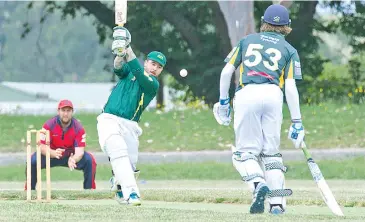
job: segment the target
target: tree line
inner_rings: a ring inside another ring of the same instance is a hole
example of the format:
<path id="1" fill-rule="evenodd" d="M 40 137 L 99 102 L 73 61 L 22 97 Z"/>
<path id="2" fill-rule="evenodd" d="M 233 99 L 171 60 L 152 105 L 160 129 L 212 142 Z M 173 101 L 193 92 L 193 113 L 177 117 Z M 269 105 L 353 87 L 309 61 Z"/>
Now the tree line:
<path id="1" fill-rule="evenodd" d="M 218 99 L 220 71 L 224 65 L 223 60 L 233 47 L 232 36 L 232 25 L 224 7 L 239 7 L 240 2 L 228 2 L 226 6 L 216 1 L 177 2 L 163 1 L 128 1 L 128 20 L 126 26 L 132 33 L 132 46 L 142 57 L 150 51 L 159 50 L 165 53 L 168 59 L 168 65 L 165 70 L 174 77 L 177 85 L 183 86 L 196 97 L 203 98 L 209 105 Z M 299 84 L 299 88 L 303 102 L 310 103 L 317 103 L 329 100 L 349 100 L 357 103 L 362 101 L 362 91 L 364 66 L 362 61 L 365 44 L 364 38 L 365 32 L 363 28 L 364 20 L 365 6 L 362 1 L 287 1 L 282 3 L 286 5 L 290 11 L 292 20 L 291 26 L 293 31 L 286 39 L 299 51 L 305 81 Z M 110 50 L 111 32 L 114 25 L 114 1 L 47 1 L 45 2 L 28 2 L 26 7 L 29 12 L 37 7 L 41 13 L 38 23 L 28 18 L 23 18 L 21 30 L 22 39 L 34 38 L 34 29 L 48 22 L 48 28 L 45 32 L 49 34 L 52 25 L 53 31 L 60 33 L 61 40 L 54 37 L 47 48 L 42 48 L 45 69 L 51 69 L 54 75 L 50 75 L 45 71 L 41 80 L 50 81 L 65 81 L 62 74 L 76 72 L 78 81 L 102 81 L 106 79 L 113 79 L 110 70 L 111 60 Z M 242 37 L 247 34 L 258 31 L 260 24 L 260 19 L 266 8 L 273 2 L 265 1 L 256 1 L 251 4 L 245 2 L 245 11 L 253 16 L 244 16 L 235 34 Z M 343 40 L 352 50 L 343 62 L 331 60 L 320 53 L 320 47 L 325 39 L 320 37 L 323 33 L 341 36 Z M 49 23 L 58 19 L 67 20 L 71 26 L 65 30 L 57 30 L 57 24 Z M 189 70 L 189 78 L 180 78 L 179 71 L 183 68 Z M 319 16 L 318 9 L 327 12 L 328 16 Z M 61 41 L 62 51 L 59 44 L 53 43 Z M 102 47 L 92 47 L 98 43 Z M 82 77 L 84 73 L 88 73 L 88 77 Z M 80 28 L 76 29 L 73 20 Z M 57 51 L 57 57 L 51 56 Z M 241 16 L 237 14 L 229 16 Z"/>

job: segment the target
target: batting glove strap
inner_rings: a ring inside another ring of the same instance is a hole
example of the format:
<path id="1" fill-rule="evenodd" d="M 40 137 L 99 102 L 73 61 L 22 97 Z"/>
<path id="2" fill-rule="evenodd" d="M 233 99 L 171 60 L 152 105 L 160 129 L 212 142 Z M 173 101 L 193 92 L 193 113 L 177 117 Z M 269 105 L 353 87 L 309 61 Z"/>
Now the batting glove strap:
<path id="1" fill-rule="evenodd" d="M 230 100 L 230 98 L 225 98 L 227 99 L 220 99 L 219 101 L 220 105 L 225 105 L 229 104 Z"/>
<path id="2" fill-rule="evenodd" d="M 292 119 L 291 122 L 294 123 L 302 123 L 302 120 L 300 119 Z"/>

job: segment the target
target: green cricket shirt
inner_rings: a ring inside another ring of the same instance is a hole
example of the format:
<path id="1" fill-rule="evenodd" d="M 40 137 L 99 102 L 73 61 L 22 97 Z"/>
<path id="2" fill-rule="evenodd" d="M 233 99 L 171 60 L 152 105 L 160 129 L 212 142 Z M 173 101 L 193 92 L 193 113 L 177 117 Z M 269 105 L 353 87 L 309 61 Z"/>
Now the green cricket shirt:
<path id="1" fill-rule="evenodd" d="M 120 78 L 117 84 L 114 88 L 109 97 L 107 102 L 104 107 L 103 112 L 111 114 L 130 120 L 134 121 L 139 122 L 142 113 L 156 95 L 159 87 L 159 83 L 156 77 L 146 73 L 136 57 L 136 59 L 124 64 L 121 69 L 114 69 L 114 73 Z"/>

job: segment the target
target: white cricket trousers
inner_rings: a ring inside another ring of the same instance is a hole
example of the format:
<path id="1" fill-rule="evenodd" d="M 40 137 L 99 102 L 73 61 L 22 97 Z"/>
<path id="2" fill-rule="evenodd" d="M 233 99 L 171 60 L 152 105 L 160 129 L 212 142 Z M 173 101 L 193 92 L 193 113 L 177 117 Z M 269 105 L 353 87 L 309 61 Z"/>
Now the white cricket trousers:
<path id="1" fill-rule="evenodd" d="M 97 118 L 97 128 L 99 139 L 99 143 L 102 151 L 110 157 L 114 156 L 114 150 L 119 153 L 119 150 L 123 150 L 123 153 L 127 152 L 134 170 L 138 160 L 138 153 L 139 141 L 138 137 L 142 134 L 142 129 L 139 127 L 137 122 L 129 120 L 111 114 L 105 113 L 101 113 Z M 113 136 L 117 136 L 119 140 L 123 140 L 118 144 L 114 144 L 118 146 L 118 149 L 112 149 L 112 154 L 105 149 L 108 149 L 105 142 Z"/>
<path id="2" fill-rule="evenodd" d="M 114 115 L 103 113 L 97 117 L 97 127 L 99 138 L 99 142 L 102 150 L 110 159 L 110 161 L 117 183 L 121 185 L 123 196 L 128 200 L 131 194 L 136 193 L 140 198 L 140 194 L 134 175 L 134 173 L 138 159 L 138 148 L 139 144 L 138 137 L 143 133 L 137 122 L 131 121 Z"/>
<path id="3" fill-rule="evenodd" d="M 236 92 L 233 104 L 234 106 L 234 125 L 236 145 L 232 158 L 233 164 L 243 179 L 248 185 L 253 192 L 259 182 L 265 182 L 270 190 L 281 190 L 285 189 L 285 179 L 284 174 L 286 171 L 280 152 L 280 136 L 282 120 L 283 92 L 276 84 L 250 84 Z M 271 205 L 280 204 L 285 210 L 286 204 L 286 199 L 281 196 L 269 197 L 269 202 Z"/>
<path id="4" fill-rule="evenodd" d="M 234 113 L 234 125 L 236 149 L 235 151 L 242 152 L 249 152 L 256 156 L 260 156 L 260 153 L 271 155 L 279 153 L 280 137 L 282 118 L 283 94 L 280 88 L 274 84 L 250 84 L 236 92 L 233 103 Z"/>

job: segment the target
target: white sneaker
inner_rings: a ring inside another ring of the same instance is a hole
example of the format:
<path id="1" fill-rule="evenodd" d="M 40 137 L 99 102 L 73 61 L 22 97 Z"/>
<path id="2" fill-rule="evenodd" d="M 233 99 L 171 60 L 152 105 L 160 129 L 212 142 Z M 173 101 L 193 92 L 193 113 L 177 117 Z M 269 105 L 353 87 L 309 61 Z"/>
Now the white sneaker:
<path id="1" fill-rule="evenodd" d="M 131 192 L 129 199 L 127 200 L 128 204 L 130 204 L 134 206 L 140 206 L 141 204 L 140 198 L 139 198 L 137 194 L 133 192 L 132 194 Z"/>

